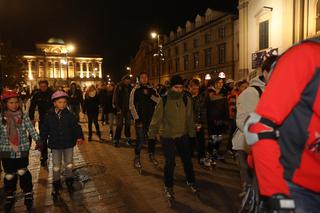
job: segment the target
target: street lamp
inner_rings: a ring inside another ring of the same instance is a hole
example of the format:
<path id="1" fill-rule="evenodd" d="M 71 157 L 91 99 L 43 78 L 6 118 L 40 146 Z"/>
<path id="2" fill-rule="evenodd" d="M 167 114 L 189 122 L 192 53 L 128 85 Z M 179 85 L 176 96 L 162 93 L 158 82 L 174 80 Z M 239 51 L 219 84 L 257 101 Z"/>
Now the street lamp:
<path id="1" fill-rule="evenodd" d="M 157 52 L 152 56 L 156 57 L 157 55 L 157 68 L 159 85 L 161 82 L 161 77 L 160 68 L 160 64 L 163 59 L 163 55 L 161 53 L 162 45 L 160 43 L 160 34 L 156 32 L 151 32 L 150 35 L 153 40 L 157 39 Z"/>
<path id="2" fill-rule="evenodd" d="M 66 44 L 65 54 L 66 60 L 65 58 L 64 63 L 62 63 L 62 59 L 61 62 L 62 64 L 66 65 L 67 71 L 67 82 L 69 85 L 69 71 L 68 66 L 69 68 L 68 58 L 68 54 L 69 54 L 75 50 L 75 46 L 72 44 L 68 44 L 67 46 Z"/>

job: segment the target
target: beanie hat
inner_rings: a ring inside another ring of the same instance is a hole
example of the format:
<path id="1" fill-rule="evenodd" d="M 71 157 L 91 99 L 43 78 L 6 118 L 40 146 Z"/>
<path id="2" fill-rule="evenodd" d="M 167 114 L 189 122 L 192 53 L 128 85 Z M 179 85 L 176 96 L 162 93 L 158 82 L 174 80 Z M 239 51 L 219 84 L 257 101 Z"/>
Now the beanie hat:
<path id="1" fill-rule="evenodd" d="M 171 77 L 170 82 L 170 86 L 172 87 L 176 85 L 184 85 L 184 83 L 182 77 L 179 75 L 175 75 Z"/>
<path id="2" fill-rule="evenodd" d="M 131 79 L 130 75 L 126 75 L 122 77 L 121 81 L 126 80 L 130 80 Z"/>
<path id="3" fill-rule="evenodd" d="M 57 91 L 54 93 L 53 94 L 51 98 L 52 101 L 59 100 L 57 99 L 64 98 L 68 98 L 68 96 L 65 92 L 61 91 Z"/>
<path id="4" fill-rule="evenodd" d="M 14 98 L 19 97 L 18 93 L 16 91 L 12 90 L 6 90 L 8 91 L 4 91 L 1 96 L 1 100 L 3 101 L 8 99 L 10 98 Z"/>

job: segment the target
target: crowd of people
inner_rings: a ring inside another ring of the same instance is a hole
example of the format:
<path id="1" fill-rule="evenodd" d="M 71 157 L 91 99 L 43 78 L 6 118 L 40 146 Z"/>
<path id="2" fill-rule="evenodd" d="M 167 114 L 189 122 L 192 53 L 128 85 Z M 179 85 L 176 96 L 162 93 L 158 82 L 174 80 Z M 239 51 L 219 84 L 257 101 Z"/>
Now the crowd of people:
<path id="1" fill-rule="evenodd" d="M 86 115 L 88 126 L 88 139 L 91 143 L 93 134 L 92 123 L 99 141 L 103 142 L 99 115 L 104 126 L 109 123 L 108 134 L 115 147 L 120 147 L 123 127 L 125 138 L 124 143 L 128 146 L 134 146 L 132 166 L 141 172 L 142 164 L 140 158 L 142 146 L 146 141 L 149 161 L 156 166 L 160 163 L 156 159 L 156 142 L 160 141 L 164 158 L 164 191 L 169 201 L 174 201 L 174 174 L 176 153 L 181 157 L 186 178 L 186 184 L 194 194 L 198 192 L 192 158 L 196 157 L 199 164 L 205 168 L 214 166 L 218 160 L 223 162 L 226 155 L 239 159 L 240 174 L 243 190 L 240 195 L 244 199 L 242 210 L 252 210 L 261 211 L 261 204 L 254 201 L 262 200 L 269 210 L 289 212 L 295 209 L 301 212 L 315 212 L 320 209 L 319 160 L 319 66 L 319 45 L 314 42 L 307 42 L 290 49 L 283 57 L 268 56 L 261 66 L 262 74 L 249 81 L 243 80 L 236 82 L 228 78 L 221 72 L 217 78 L 202 82 L 199 78 L 185 79 L 176 74 L 164 85 L 150 86 L 147 72 L 142 72 L 137 76 L 139 83 L 133 83 L 130 75 L 125 75 L 118 84 L 103 84 L 98 88 L 92 85 L 84 91 L 73 81 L 66 93 L 62 87 L 55 91 L 50 88 L 47 81 L 39 81 L 39 89 L 32 93 L 29 110 L 21 108 L 22 94 L 12 90 L 4 90 L 1 97 L 0 148 L 1 161 L 4 172 L 5 211 L 9 213 L 14 204 L 16 187 L 18 179 L 25 196 L 25 204 L 29 212 L 33 207 L 32 177 L 28 169 L 28 157 L 32 139 L 36 142 L 37 148 L 41 153 L 41 166 L 47 166 L 48 148 L 52 151 L 53 173 L 53 187 L 52 196 L 56 202 L 59 198 L 62 157 L 65 166 L 66 184 L 71 192 L 73 183 L 72 171 L 73 147 L 84 142 L 84 137 L 80 124 L 80 111 Z M 39 135 L 34 127 L 36 110 L 39 115 Z M 135 145 L 131 137 L 131 124 L 133 120 L 136 139 Z M 306 59 L 301 64 L 293 59 L 295 55 Z M 297 76 L 287 77 L 285 72 L 289 70 Z M 282 83 L 289 80 L 287 88 Z M 259 199 L 253 197 L 261 193 Z M 306 133 L 307 129 L 314 135 Z M 302 67 L 306 73 L 301 73 Z M 270 79 L 272 72 L 274 77 Z"/>

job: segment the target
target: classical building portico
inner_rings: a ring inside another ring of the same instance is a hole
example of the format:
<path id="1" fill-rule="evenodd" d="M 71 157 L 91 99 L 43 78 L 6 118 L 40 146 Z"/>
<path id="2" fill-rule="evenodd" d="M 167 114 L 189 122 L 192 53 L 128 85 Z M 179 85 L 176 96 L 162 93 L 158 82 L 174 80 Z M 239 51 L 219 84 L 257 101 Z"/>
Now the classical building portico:
<path id="1" fill-rule="evenodd" d="M 36 44 L 36 46 L 39 51 L 33 54 L 27 54 L 23 55 L 23 59 L 25 59 L 25 67 L 29 82 L 33 85 L 40 80 L 46 79 L 53 85 L 66 85 L 72 81 L 76 81 L 83 85 L 95 84 L 101 81 L 102 77 L 102 66 L 103 58 L 95 55 L 93 56 L 81 56 L 75 55 L 72 51 L 73 47 L 67 45 L 60 39 L 55 39 L 51 38 L 45 43 Z"/>

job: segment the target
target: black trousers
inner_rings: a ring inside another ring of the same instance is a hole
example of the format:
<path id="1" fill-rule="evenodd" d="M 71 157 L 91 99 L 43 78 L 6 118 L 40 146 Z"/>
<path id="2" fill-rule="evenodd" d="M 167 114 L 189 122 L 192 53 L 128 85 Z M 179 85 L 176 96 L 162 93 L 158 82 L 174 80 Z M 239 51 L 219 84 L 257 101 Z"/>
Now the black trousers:
<path id="1" fill-rule="evenodd" d="M 41 161 L 47 161 L 48 159 L 48 146 L 47 141 L 43 141 L 41 152 Z M 43 123 L 40 119 L 39 123 L 39 127 L 40 131 L 41 131 Z M 40 133 L 41 135 L 41 132 Z"/>
<path id="2" fill-rule="evenodd" d="M 117 112 L 116 126 L 116 130 L 114 139 L 116 140 L 120 140 L 121 139 L 121 135 L 123 127 L 123 123 L 125 126 L 125 134 L 126 138 L 130 138 L 131 136 L 131 130 L 130 132 L 131 124 L 131 115 L 129 111 L 120 111 L 122 112 Z"/>
<path id="3" fill-rule="evenodd" d="M 140 155 L 141 150 L 144 142 L 146 139 L 148 142 L 148 153 L 151 154 L 155 154 L 155 140 L 152 140 L 148 139 L 147 135 L 148 131 L 150 125 L 148 124 L 142 124 L 142 127 L 138 127 L 138 124 L 135 124 L 136 136 L 137 139 L 135 149 L 135 155 Z"/>
<path id="4" fill-rule="evenodd" d="M 195 182 L 195 178 L 192 161 L 191 158 L 191 150 L 189 138 L 188 136 L 184 136 L 179 138 L 174 139 L 170 138 L 161 138 L 162 148 L 163 146 L 163 151 L 165 159 L 164 176 L 164 183 L 166 187 L 173 187 L 173 180 L 175 164 L 175 156 L 177 151 L 182 161 L 187 181 L 193 183 Z"/>
<path id="5" fill-rule="evenodd" d="M 1 159 L 4 172 L 5 172 L 4 181 L 4 188 L 6 196 L 11 196 L 16 191 L 18 178 L 19 178 L 20 186 L 24 193 L 27 193 L 32 192 L 33 187 L 32 182 L 32 177 L 30 172 L 27 168 L 29 164 L 29 160 L 27 156 L 26 158 L 21 158 L 15 159 L 5 158 Z"/>
<path id="6" fill-rule="evenodd" d="M 92 136 L 92 124 L 94 123 L 96 130 L 97 135 L 100 137 L 101 137 L 101 136 L 98 120 L 98 113 L 89 113 L 87 114 L 88 118 L 88 132 L 89 130 L 88 135 L 90 139 Z"/>

